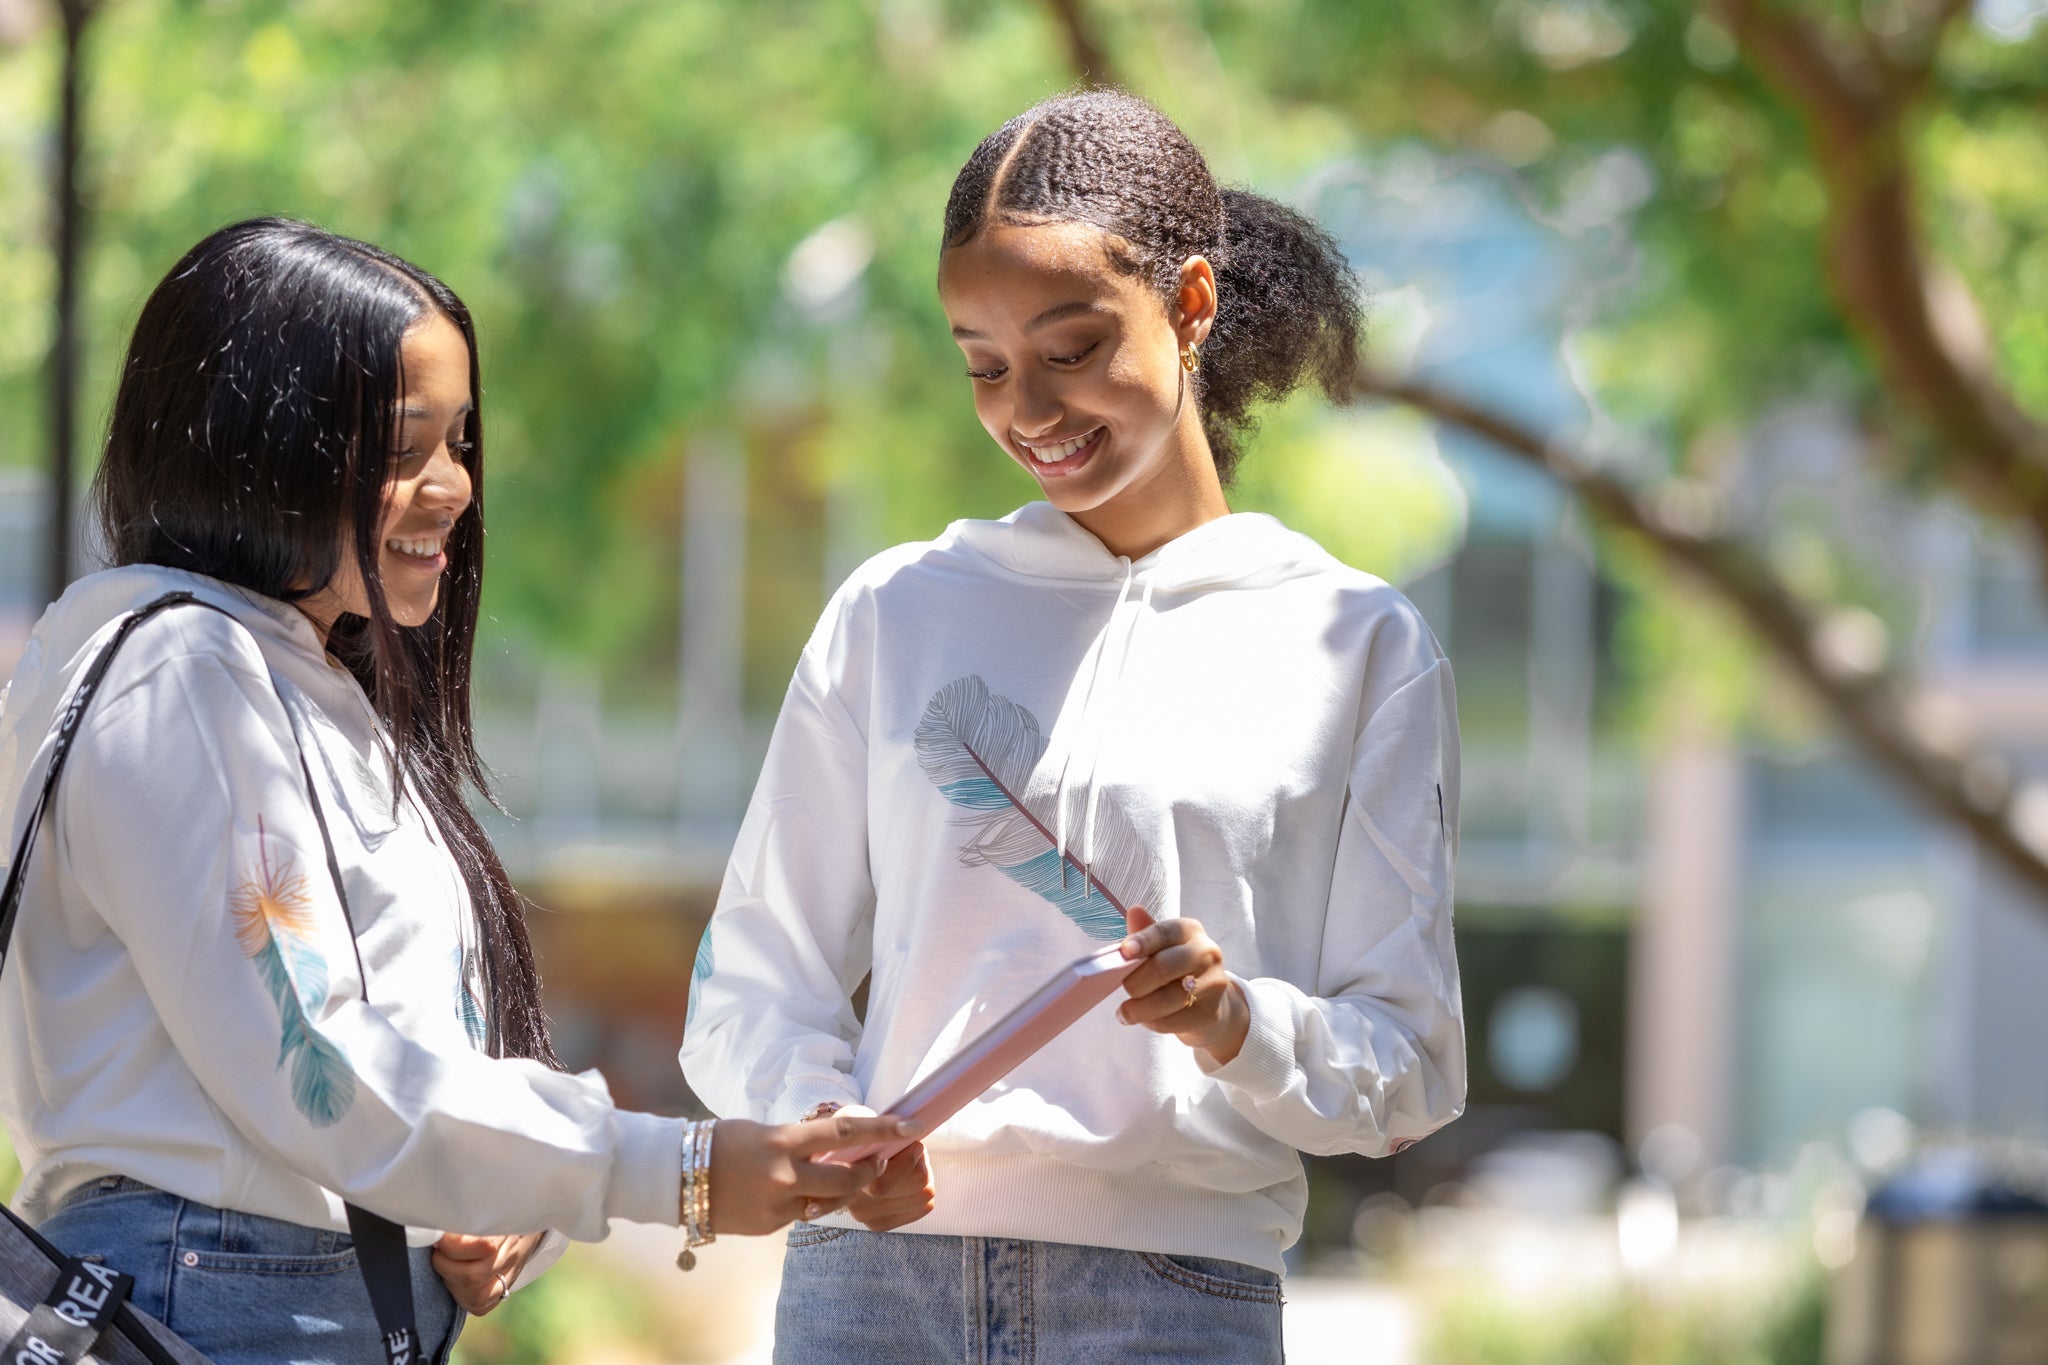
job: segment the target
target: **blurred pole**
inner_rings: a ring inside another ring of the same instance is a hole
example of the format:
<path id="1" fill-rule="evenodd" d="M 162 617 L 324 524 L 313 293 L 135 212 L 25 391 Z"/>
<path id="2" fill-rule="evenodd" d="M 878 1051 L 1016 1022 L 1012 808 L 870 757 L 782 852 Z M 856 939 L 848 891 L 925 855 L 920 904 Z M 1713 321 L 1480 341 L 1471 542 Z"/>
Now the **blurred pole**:
<path id="1" fill-rule="evenodd" d="M 53 190 L 56 283 L 54 330 L 50 354 L 50 540 L 46 574 L 47 600 L 56 600 L 70 580 L 73 536 L 72 516 L 78 376 L 78 275 L 84 211 L 79 185 L 81 52 L 83 35 L 94 8 L 92 0 L 57 0 L 63 45 L 57 151 Z"/>
<path id="2" fill-rule="evenodd" d="M 824 492 L 825 540 L 821 571 L 822 602 L 829 602 L 848 577 L 882 546 L 872 482 L 848 467 L 843 458 L 836 460 L 826 478 Z M 886 387 L 889 362 L 889 335 L 856 320 L 836 328 L 828 346 L 827 359 L 830 391 L 834 394 L 879 392 Z M 855 308 L 863 306 L 856 293 Z"/>
<path id="3" fill-rule="evenodd" d="M 747 498 L 747 476 L 744 447 L 727 435 L 692 441 L 685 455 L 679 674 L 678 756 L 678 822 L 725 821 L 738 813 L 743 722 L 744 626 Z"/>
<path id="4" fill-rule="evenodd" d="M 1530 833 L 1537 853 L 1537 874 L 1552 881 L 1564 875 L 1587 849 L 1592 763 L 1593 664 L 1595 653 L 1595 581 L 1590 551 L 1573 504 L 1566 503 L 1555 529 L 1532 544 L 1530 651 L 1528 660 Z"/>
<path id="5" fill-rule="evenodd" d="M 539 790 L 534 826 L 545 844 L 556 845 L 594 839 L 601 823 L 604 724 L 601 675 L 595 666 L 584 660 L 552 655 L 542 665 L 536 702 L 536 768 Z"/>
<path id="6" fill-rule="evenodd" d="M 1703 726 L 1671 737 L 1652 758 L 1646 816 L 1643 887 L 1631 946 L 1626 1126 L 1632 1150 L 1652 1132 L 1675 1124 L 1696 1137 L 1704 1166 L 1720 1165 L 1728 1157 L 1736 1105 L 1735 1054 L 1738 927 L 1744 811 L 1741 757 L 1728 739 Z"/>

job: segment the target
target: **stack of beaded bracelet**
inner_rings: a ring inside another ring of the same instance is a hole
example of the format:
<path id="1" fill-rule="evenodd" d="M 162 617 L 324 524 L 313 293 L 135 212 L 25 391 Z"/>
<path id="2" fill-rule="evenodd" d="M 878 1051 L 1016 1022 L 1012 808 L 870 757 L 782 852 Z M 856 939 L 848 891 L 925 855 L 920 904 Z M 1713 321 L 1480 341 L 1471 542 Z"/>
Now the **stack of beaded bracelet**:
<path id="1" fill-rule="evenodd" d="M 711 1150 L 715 1120 L 690 1123 L 685 1132 L 681 1207 L 686 1244 L 677 1259 L 678 1268 L 687 1272 L 695 1267 L 697 1259 L 694 1248 L 715 1241 L 711 1227 L 710 1184 Z"/>

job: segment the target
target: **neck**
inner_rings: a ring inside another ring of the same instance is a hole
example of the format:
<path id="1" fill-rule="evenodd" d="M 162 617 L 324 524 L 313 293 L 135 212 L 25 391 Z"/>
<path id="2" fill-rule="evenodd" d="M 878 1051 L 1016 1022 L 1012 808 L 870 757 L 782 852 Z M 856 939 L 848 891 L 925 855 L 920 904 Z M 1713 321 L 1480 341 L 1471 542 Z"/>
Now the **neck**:
<path id="1" fill-rule="evenodd" d="M 328 594 L 320 593 L 291 604 L 312 624 L 323 650 L 327 645 L 333 624 L 338 617 L 339 609 L 327 600 Z"/>
<path id="2" fill-rule="evenodd" d="M 1135 482 L 1101 505 L 1073 515 L 1075 521 L 1096 537 L 1112 554 L 1133 560 L 1141 559 L 1187 532 L 1231 513 L 1208 445 L 1198 428 L 1178 442 L 1179 449 L 1140 482 Z"/>

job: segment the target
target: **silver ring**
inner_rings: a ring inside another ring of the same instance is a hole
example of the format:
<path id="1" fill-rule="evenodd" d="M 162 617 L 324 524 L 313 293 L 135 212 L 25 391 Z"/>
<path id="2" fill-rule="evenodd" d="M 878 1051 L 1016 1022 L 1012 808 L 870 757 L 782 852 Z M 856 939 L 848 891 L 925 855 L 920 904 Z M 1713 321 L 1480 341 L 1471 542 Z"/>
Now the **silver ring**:
<path id="1" fill-rule="evenodd" d="M 500 1304 L 509 1297 L 510 1287 L 502 1272 L 494 1273 L 494 1283 L 497 1289 L 497 1294 L 493 1306 Z"/>

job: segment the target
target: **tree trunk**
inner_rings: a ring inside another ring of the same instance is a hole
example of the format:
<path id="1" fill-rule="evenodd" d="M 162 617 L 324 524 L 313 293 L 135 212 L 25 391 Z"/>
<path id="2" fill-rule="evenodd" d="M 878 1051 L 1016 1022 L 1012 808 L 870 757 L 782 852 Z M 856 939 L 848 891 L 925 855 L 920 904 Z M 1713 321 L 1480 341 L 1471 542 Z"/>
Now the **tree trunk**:
<path id="1" fill-rule="evenodd" d="M 56 269 L 55 316 L 49 360 L 50 423 L 49 549 L 46 570 L 46 594 L 50 601 L 61 595 L 70 578 L 73 551 L 72 514 L 77 434 L 77 393 L 79 385 L 79 270 L 84 208 L 79 182 L 82 40 L 92 12 L 91 0 L 57 0 L 63 48 L 58 117 L 58 139 L 53 188 L 53 245 Z"/>
<path id="2" fill-rule="evenodd" d="M 1097 37 L 1089 16 L 1083 12 L 1082 0 L 1047 0 L 1054 21 L 1066 43 L 1070 63 L 1086 84 L 1096 87 L 1114 86 L 1119 83 L 1108 56 Z"/>

